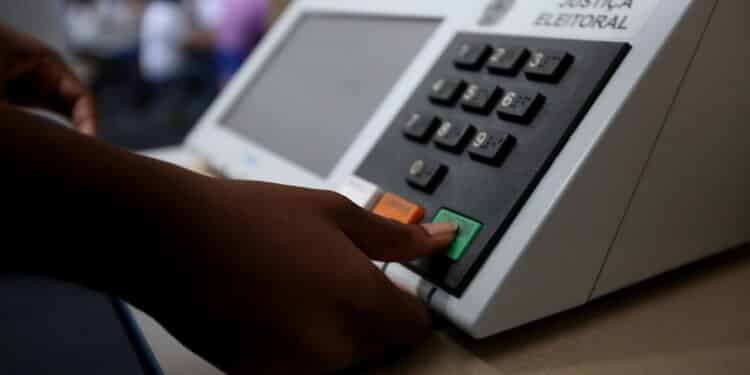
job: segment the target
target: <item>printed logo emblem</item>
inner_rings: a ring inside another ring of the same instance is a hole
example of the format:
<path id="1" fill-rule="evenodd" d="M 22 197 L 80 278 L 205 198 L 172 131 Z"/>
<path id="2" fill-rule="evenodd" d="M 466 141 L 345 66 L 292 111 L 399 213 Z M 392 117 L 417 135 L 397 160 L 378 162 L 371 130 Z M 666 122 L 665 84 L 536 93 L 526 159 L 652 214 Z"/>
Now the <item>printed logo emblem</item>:
<path id="1" fill-rule="evenodd" d="M 492 0 L 485 9 L 480 18 L 479 23 L 480 26 L 493 26 L 499 23 L 504 16 L 511 8 L 515 2 L 515 0 Z"/>

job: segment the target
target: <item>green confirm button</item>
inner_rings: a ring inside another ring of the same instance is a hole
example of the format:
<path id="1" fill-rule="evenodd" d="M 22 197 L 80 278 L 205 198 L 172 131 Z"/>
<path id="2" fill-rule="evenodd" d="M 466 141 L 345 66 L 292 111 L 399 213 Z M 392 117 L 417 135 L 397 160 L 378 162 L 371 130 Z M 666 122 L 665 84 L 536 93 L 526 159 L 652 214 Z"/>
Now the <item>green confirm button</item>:
<path id="1" fill-rule="evenodd" d="M 454 261 L 458 261 L 463 255 L 468 248 L 475 237 L 482 228 L 482 224 L 473 220 L 446 209 L 440 209 L 433 219 L 433 222 L 455 222 L 458 226 L 458 232 L 455 239 L 445 254 Z"/>

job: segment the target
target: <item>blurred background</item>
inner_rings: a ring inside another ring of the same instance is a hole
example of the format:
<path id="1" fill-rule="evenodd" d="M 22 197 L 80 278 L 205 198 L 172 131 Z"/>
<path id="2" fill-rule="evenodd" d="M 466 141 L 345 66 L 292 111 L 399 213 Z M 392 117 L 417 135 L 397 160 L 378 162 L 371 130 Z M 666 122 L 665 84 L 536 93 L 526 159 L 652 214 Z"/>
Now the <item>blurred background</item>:
<path id="1" fill-rule="evenodd" d="M 48 43 L 62 53 L 93 91 L 97 99 L 101 119 L 100 138 L 132 150 L 138 150 L 180 144 L 222 87 L 239 68 L 286 6 L 289 0 L 24 0 L 3 2 L 0 6 L 0 23 L 31 34 Z"/>

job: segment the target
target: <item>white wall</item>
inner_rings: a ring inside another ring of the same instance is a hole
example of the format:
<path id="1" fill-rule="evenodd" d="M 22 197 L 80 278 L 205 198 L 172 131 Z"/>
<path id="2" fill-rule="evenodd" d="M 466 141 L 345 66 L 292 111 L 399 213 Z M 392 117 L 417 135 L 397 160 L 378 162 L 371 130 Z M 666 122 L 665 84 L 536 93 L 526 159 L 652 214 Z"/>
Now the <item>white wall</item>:
<path id="1" fill-rule="evenodd" d="M 63 0 L 23 0 L 21 1 L 11 0 L 0 1 L 0 23 L 10 27 L 18 31 L 31 34 L 57 49 L 63 53 L 66 45 L 66 36 L 64 27 Z"/>

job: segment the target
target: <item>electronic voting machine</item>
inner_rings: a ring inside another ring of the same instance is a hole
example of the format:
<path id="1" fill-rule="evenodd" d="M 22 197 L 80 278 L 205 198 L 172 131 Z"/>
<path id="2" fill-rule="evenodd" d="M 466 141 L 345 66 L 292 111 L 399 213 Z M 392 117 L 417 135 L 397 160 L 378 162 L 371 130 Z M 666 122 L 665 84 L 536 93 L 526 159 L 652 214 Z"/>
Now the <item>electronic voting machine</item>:
<path id="1" fill-rule="evenodd" d="M 464 0 L 297 0 L 290 7 L 196 126 L 184 147 L 230 178 L 259 180 L 338 191 L 362 207 L 403 222 L 453 221 L 459 224 L 459 235 L 446 253 L 404 264 L 377 264 L 388 276 L 473 337 L 484 337 L 574 307 L 618 289 L 750 240 L 750 93 L 747 2 L 724 0 Z"/>

